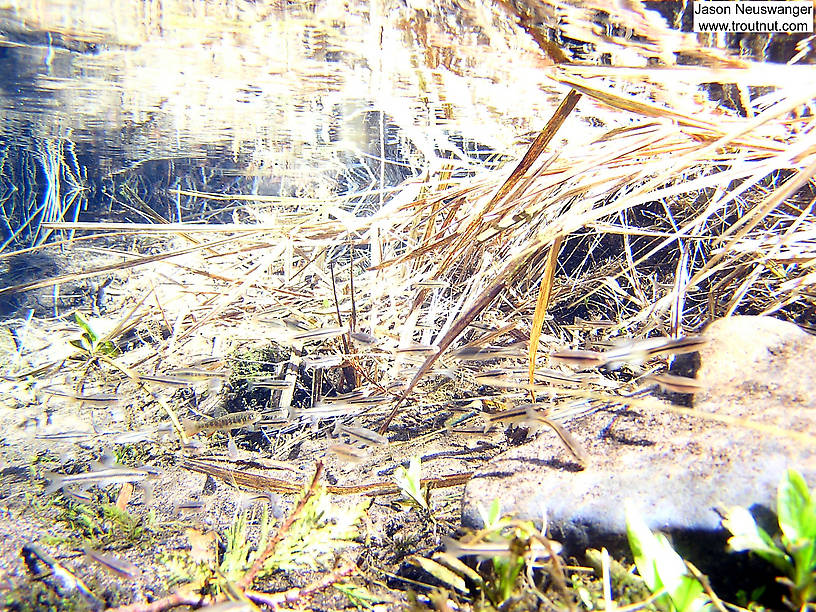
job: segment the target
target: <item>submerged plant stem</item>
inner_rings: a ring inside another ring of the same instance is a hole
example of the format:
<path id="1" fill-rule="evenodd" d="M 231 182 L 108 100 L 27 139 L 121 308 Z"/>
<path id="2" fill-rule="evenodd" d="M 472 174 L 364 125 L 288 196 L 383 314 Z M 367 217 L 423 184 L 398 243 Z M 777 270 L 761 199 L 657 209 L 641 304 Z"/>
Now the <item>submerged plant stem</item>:
<path id="1" fill-rule="evenodd" d="M 300 516 L 308 502 L 315 493 L 323 470 L 323 464 L 319 460 L 316 465 L 315 473 L 308 488 L 299 502 L 292 512 L 269 541 L 263 553 L 259 555 L 252 566 L 238 583 L 240 588 L 245 589 L 251 585 L 254 579 L 261 570 L 265 562 L 274 552 L 277 545 Z"/>

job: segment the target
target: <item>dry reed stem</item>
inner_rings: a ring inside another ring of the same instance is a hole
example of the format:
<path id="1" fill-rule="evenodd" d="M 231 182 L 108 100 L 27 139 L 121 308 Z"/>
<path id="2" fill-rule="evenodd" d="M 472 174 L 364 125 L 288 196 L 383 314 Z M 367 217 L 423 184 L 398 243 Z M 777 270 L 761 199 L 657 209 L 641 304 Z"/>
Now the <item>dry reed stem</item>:
<path id="1" fill-rule="evenodd" d="M 332 586 L 340 580 L 352 574 L 357 568 L 356 564 L 347 561 L 319 579 L 302 588 L 294 588 L 284 592 L 274 593 L 267 593 L 249 590 L 244 593 L 252 601 L 269 606 L 275 609 L 282 604 L 293 604 Z"/>
<path id="2" fill-rule="evenodd" d="M 107 612 L 159 612 L 183 605 L 195 607 L 199 607 L 206 602 L 205 597 L 180 589 L 172 594 L 149 603 L 139 602 L 114 608 L 109 608 Z"/>

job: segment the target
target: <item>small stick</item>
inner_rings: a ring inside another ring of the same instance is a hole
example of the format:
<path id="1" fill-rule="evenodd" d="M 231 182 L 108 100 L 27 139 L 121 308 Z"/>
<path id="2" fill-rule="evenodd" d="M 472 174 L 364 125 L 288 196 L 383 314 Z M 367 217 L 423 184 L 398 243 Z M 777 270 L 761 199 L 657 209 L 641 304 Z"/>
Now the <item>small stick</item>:
<path id="1" fill-rule="evenodd" d="M 719 612 L 727 612 L 727 611 L 722 601 L 714 592 L 707 577 L 694 565 L 690 561 L 684 560 L 685 565 L 694 578 L 700 583 L 704 590 L 711 600 L 712 604 L 716 607 Z"/>
<path id="2" fill-rule="evenodd" d="M 124 606 L 113 608 L 109 608 L 107 612 L 162 612 L 171 608 L 184 605 L 194 607 L 200 607 L 204 601 L 204 597 L 199 595 L 182 591 L 177 591 L 169 595 L 149 603 L 139 602 Z"/>
<path id="3" fill-rule="evenodd" d="M 124 482 L 117 498 L 116 505 L 117 509 L 124 512 L 131 498 L 134 491 L 134 487 L 133 483 L 129 482 Z"/>
<path id="4" fill-rule="evenodd" d="M 349 331 L 349 338 L 351 333 L 355 331 L 357 318 L 354 282 L 353 280 L 354 276 L 354 243 L 349 239 L 350 259 L 350 267 L 349 271 L 350 277 L 351 312 Z"/>
<path id="5" fill-rule="evenodd" d="M 336 311 L 339 326 L 343 325 L 337 293 L 333 261 L 329 265 Z M 354 322 L 354 314 L 352 311 L 352 319 L 350 320 L 349 331 L 345 334 L 341 336 L 343 344 L 344 354 L 349 356 L 350 352 L 350 334 L 353 330 Z M 353 368 L 351 369 L 347 366 L 342 368 L 344 378 L 352 390 L 356 387 L 356 376 Z M 353 295 L 353 283 L 352 285 L 352 297 Z"/>
<path id="6" fill-rule="evenodd" d="M 315 593 L 331 586 L 357 569 L 354 563 L 349 562 L 344 564 L 333 570 L 320 579 L 302 588 L 294 588 L 286 591 L 274 593 L 266 593 L 254 591 L 246 591 L 245 595 L 251 600 L 275 609 L 282 604 L 289 604 L 294 603 Z"/>

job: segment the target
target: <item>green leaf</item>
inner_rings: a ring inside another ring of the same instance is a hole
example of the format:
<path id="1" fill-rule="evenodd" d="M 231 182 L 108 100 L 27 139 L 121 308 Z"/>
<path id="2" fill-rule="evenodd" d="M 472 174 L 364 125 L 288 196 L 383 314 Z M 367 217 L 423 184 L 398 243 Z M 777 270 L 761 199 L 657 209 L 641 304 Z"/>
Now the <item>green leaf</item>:
<path id="1" fill-rule="evenodd" d="M 92 350 L 92 346 L 88 342 L 88 341 L 84 335 L 79 339 L 69 340 L 69 344 L 74 347 L 84 352 L 90 353 Z"/>
<path id="2" fill-rule="evenodd" d="M 753 517 L 747 509 L 740 507 L 733 507 L 727 513 L 722 522 L 723 526 L 734 535 L 728 540 L 728 544 L 732 551 L 751 551 L 775 566 L 781 571 L 787 573 L 792 570 L 791 558 L 777 546 L 767 532 L 758 526 Z"/>
<path id="3" fill-rule="evenodd" d="M 668 598 L 660 597 L 657 602 L 670 603 L 670 608 L 684 612 L 691 612 L 708 608 L 708 599 L 703 596 L 703 586 L 688 574 L 688 570 L 683 560 L 674 550 L 663 534 L 652 533 L 636 510 L 627 503 L 626 512 L 627 534 L 638 571 L 649 589 L 655 593 L 665 588 Z"/>
<path id="4" fill-rule="evenodd" d="M 478 511 L 481 519 L 486 530 L 490 530 L 498 526 L 498 524 L 501 518 L 501 504 L 499 498 L 494 498 L 488 510 L 486 509 L 480 503 L 478 506 Z"/>
<path id="5" fill-rule="evenodd" d="M 417 505 L 426 510 L 430 510 L 427 501 L 421 489 L 421 461 L 419 457 L 412 457 L 409 461 L 409 466 L 407 470 L 401 466 L 394 472 L 394 480 L 401 490 L 404 495 L 414 501 Z"/>
<path id="6" fill-rule="evenodd" d="M 383 603 L 388 601 L 380 596 L 373 594 L 363 586 L 348 582 L 333 584 L 334 588 L 348 597 L 351 603 L 356 606 L 358 610 L 363 608 L 371 610 L 376 608 L 371 604 Z"/>
<path id="7" fill-rule="evenodd" d="M 94 351 L 111 357 L 116 357 L 119 353 L 117 347 L 110 341 L 106 341 L 97 344 Z"/>
<path id="8" fill-rule="evenodd" d="M 647 527 L 638 513 L 632 507 L 627 504 L 626 511 L 627 535 L 638 571 L 649 589 L 654 593 L 663 587 L 658 574 L 656 564 L 657 557 L 660 553 L 660 545 L 653 533 Z"/>
<path id="9" fill-rule="evenodd" d="M 676 609 L 681 611 L 702 610 L 708 607 L 708 599 L 703 596 L 704 589 L 700 582 L 689 576 L 682 576 L 674 589 L 669 591 L 670 597 Z"/>
<path id="10" fill-rule="evenodd" d="M 802 540 L 816 540 L 816 504 L 802 476 L 793 469 L 787 471 L 787 477 L 779 486 L 777 500 L 777 512 L 780 528 L 785 539 L 792 544 Z"/>
<path id="11" fill-rule="evenodd" d="M 90 325 L 90 323 L 78 312 L 74 312 L 74 318 L 76 323 L 83 331 L 92 345 L 96 343 L 99 339 L 98 335 L 94 331 Z"/>
<path id="12" fill-rule="evenodd" d="M 498 578 L 497 593 L 494 603 L 500 604 L 508 599 L 512 594 L 517 578 L 524 566 L 524 561 L 523 557 L 513 555 L 508 558 L 494 557 L 493 560 L 494 570 Z"/>

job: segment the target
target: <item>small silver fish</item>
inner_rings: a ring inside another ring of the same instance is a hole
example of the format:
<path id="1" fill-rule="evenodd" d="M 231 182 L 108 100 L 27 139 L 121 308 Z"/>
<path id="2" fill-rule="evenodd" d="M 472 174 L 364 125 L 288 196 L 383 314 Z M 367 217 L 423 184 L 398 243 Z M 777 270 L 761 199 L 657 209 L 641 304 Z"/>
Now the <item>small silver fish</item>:
<path id="1" fill-rule="evenodd" d="M 140 577 L 142 573 L 140 569 L 128 560 L 101 552 L 86 546 L 82 550 L 88 558 L 97 563 L 113 574 L 124 578 L 133 579 Z"/>
<path id="2" fill-rule="evenodd" d="M 193 368 L 179 368 L 167 371 L 166 374 L 171 377 L 187 379 L 191 381 L 197 381 L 208 380 L 214 378 L 222 379 L 227 378 L 228 374 L 225 370 L 212 370 Z"/>
<path id="3" fill-rule="evenodd" d="M 707 342 L 707 338 L 700 336 L 689 336 L 680 338 L 662 337 L 653 337 L 631 342 L 603 352 L 605 363 L 620 362 L 632 362 L 643 361 L 648 358 L 659 356 L 666 356 L 699 351 Z"/>
<path id="4" fill-rule="evenodd" d="M 511 549 L 512 541 L 471 543 L 467 543 L 443 536 L 442 540 L 445 545 L 447 553 L 455 557 L 470 556 L 476 556 L 481 558 L 510 557 L 513 553 Z M 562 544 L 549 540 L 549 548 L 543 543 L 534 539 L 529 544 L 529 551 L 527 555 L 531 559 L 537 560 L 549 558 L 551 548 L 554 553 L 559 554 L 562 549 Z"/>
<path id="5" fill-rule="evenodd" d="M 322 401 L 330 403 L 333 402 L 342 402 L 349 401 L 360 398 L 365 397 L 364 393 L 359 389 L 346 393 L 334 396 L 322 398 Z"/>
<path id="6" fill-rule="evenodd" d="M 207 507 L 204 502 L 200 500 L 189 500 L 189 501 L 177 503 L 174 507 L 177 513 L 195 513 L 203 510 Z"/>
<path id="7" fill-rule="evenodd" d="M 485 427 L 472 427 L 462 426 L 446 425 L 445 429 L 448 433 L 468 436 L 472 436 L 483 437 L 485 434 Z"/>
<path id="8" fill-rule="evenodd" d="M 128 482 L 135 483 L 142 483 L 156 474 L 155 468 L 130 468 L 113 462 L 112 457 L 107 457 L 101 462 L 94 462 L 90 471 L 74 474 L 64 475 L 52 472 L 47 472 L 43 475 L 52 482 L 45 488 L 45 494 L 50 494 L 67 486 L 76 487 L 80 489 L 95 485 L 104 487 L 113 484 L 119 484 Z"/>
<path id="9" fill-rule="evenodd" d="M 680 338 L 658 337 L 629 342 L 602 352 L 585 350 L 562 350 L 553 352 L 550 357 L 556 361 L 585 368 L 596 367 L 607 365 L 613 367 L 617 364 L 626 363 L 637 363 L 653 357 L 681 354 L 698 351 L 708 340 L 700 335 Z"/>
<path id="10" fill-rule="evenodd" d="M 272 378 L 264 378 L 260 379 L 250 380 L 248 384 L 250 389 L 259 388 L 266 388 L 274 390 L 283 390 L 292 386 L 293 382 L 282 379 Z"/>
<path id="11" fill-rule="evenodd" d="M 583 319 L 575 316 L 573 325 L 569 326 L 564 326 L 569 328 L 586 329 L 594 330 L 599 329 L 610 329 L 618 326 L 619 324 L 613 321 L 603 320 L 598 319 L 594 320 Z"/>
<path id="12" fill-rule="evenodd" d="M 199 610 L 210 612 L 253 612 L 258 609 L 258 608 L 248 601 L 227 601 L 210 605 L 199 608 Z"/>
<path id="13" fill-rule="evenodd" d="M 239 453 L 237 445 L 232 435 L 228 429 L 227 434 L 228 439 L 227 450 L 227 455 L 231 461 L 235 461 L 239 458 Z"/>
<path id="14" fill-rule="evenodd" d="M 328 356 L 310 357 L 303 359 L 303 366 L 310 369 L 330 368 L 340 366 L 343 362 L 345 358 L 341 355 L 326 355 Z"/>
<path id="15" fill-rule="evenodd" d="M 583 368 L 598 367 L 606 363 L 604 354 L 596 351 L 584 350 L 573 350 L 565 349 L 555 351 L 550 354 L 550 358 L 554 361 Z"/>
<path id="16" fill-rule="evenodd" d="M 488 431 L 493 425 L 513 423 L 522 425 L 530 422 L 530 415 L 526 406 L 522 406 L 484 415 L 487 422 L 484 431 Z"/>
<path id="17" fill-rule="evenodd" d="M 452 353 L 453 357 L 461 361 L 485 361 L 504 358 L 518 358 L 525 357 L 527 353 L 523 346 L 519 344 L 514 344 L 506 347 L 470 347 L 458 349 Z"/>
<path id="18" fill-rule="evenodd" d="M 230 430 L 250 426 L 261 420 L 261 414 L 256 411 L 242 411 L 232 413 L 219 417 L 207 420 L 193 421 L 188 419 L 183 421 L 182 425 L 186 435 L 191 437 L 200 433 L 211 434 L 218 431 Z"/>
<path id="19" fill-rule="evenodd" d="M 113 394 L 96 393 L 90 394 L 82 394 L 64 390 L 54 387 L 45 387 L 41 390 L 47 394 L 73 400 L 82 403 L 105 406 L 118 404 L 120 401 L 120 397 Z"/>
<path id="20" fill-rule="evenodd" d="M 348 400 L 348 403 L 352 405 L 375 405 L 392 402 L 394 398 L 389 396 L 381 395 L 373 395 L 365 396 L 365 395 L 360 397 Z"/>
<path id="21" fill-rule="evenodd" d="M 678 393 L 692 394 L 702 390 L 706 387 L 701 382 L 694 378 L 675 375 L 664 373 L 659 374 L 654 374 L 644 377 L 644 382 L 655 383 L 667 391 Z"/>
<path id="22" fill-rule="evenodd" d="M 77 487 L 68 486 L 63 488 L 63 495 L 79 503 L 90 504 L 94 501 L 93 495 L 86 490 L 83 490 Z"/>
<path id="23" fill-rule="evenodd" d="M 413 287 L 420 289 L 424 288 L 433 289 L 442 289 L 446 288 L 450 285 L 447 281 L 435 280 L 427 280 L 414 283 Z"/>
<path id="24" fill-rule="evenodd" d="M 554 431 L 567 449 L 579 463 L 582 467 L 588 465 L 588 457 L 586 452 L 580 444 L 561 424 L 549 417 L 546 413 L 542 413 L 528 407 L 527 411 L 531 420 L 537 421 L 546 425 Z"/>
<path id="25" fill-rule="evenodd" d="M 186 368 L 173 370 L 165 374 L 153 375 L 148 375 L 140 374 L 139 376 L 142 380 L 156 384 L 165 386 L 181 388 L 194 386 L 200 383 L 206 382 L 209 389 L 212 392 L 219 390 L 223 385 L 227 377 L 226 373 L 222 371 L 214 371 Z"/>
<path id="26" fill-rule="evenodd" d="M 336 443 L 328 446 L 327 450 L 336 455 L 341 459 L 353 463 L 359 463 L 367 459 L 368 455 L 362 450 L 348 444 Z"/>
<path id="27" fill-rule="evenodd" d="M 366 428 L 349 426 L 338 423 L 338 428 L 339 432 L 347 434 L 361 442 L 373 445 L 381 445 L 388 444 L 388 439 L 384 436 L 372 430 Z"/>
<path id="28" fill-rule="evenodd" d="M 365 346 L 373 346 L 378 343 L 378 339 L 371 334 L 364 332 L 351 332 L 350 336 L 352 340 L 356 342 Z"/>
<path id="29" fill-rule="evenodd" d="M 548 383 L 568 385 L 580 384 L 586 381 L 585 374 L 568 374 L 560 371 L 547 368 L 540 368 L 535 370 L 535 377 Z"/>
<path id="30" fill-rule="evenodd" d="M 69 430 L 71 431 L 49 432 L 35 434 L 35 439 L 45 440 L 52 442 L 70 442 L 77 443 L 88 440 L 98 436 L 97 432 L 93 431 L 81 431 Z"/>
<path id="31" fill-rule="evenodd" d="M 221 364 L 225 361 L 224 357 L 213 356 L 209 355 L 204 355 L 197 357 L 191 357 L 190 363 L 195 367 L 205 367 L 209 365 L 217 364 Z"/>
<path id="32" fill-rule="evenodd" d="M 159 375 L 151 375 L 139 374 L 139 378 L 144 381 L 160 385 L 172 387 L 189 387 L 195 384 L 195 381 L 188 378 Z"/>
<path id="33" fill-rule="evenodd" d="M 131 444 L 148 441 L 154 441 L 159 433 L 158 429 L 154 427 L 139 430 L 135 430 L 127 432 L 105 432 L 105 435 L 110 435 L 111 437 L 106 439 L 115 444 Z"/>
<path id="34" fill-rule="evenodd" d="M 320 341 L 332 339 L 342 335 L 348 332 L 348 327 L 326 327 L 295 334 L 292 339 L 299 342 L 316 341 Z"/>
<path id="35" fill-rule="evenodd" d="M 515 380 L 503 377 L 477 375 L 474 380 L 479 384 L 498 388 L 534 391 L 545 391 L 550 389 L 550 386 L 541 384 L 531 384 L 525 381 Z"/>
<path id="36" fill-rule="evenodd" d="M 434 345 L 413 344 L 409 346 L 396 348 L 395 352 L 399 354 L 414 355 L 433 355 L 439 353 L 439 347 Z"/>

